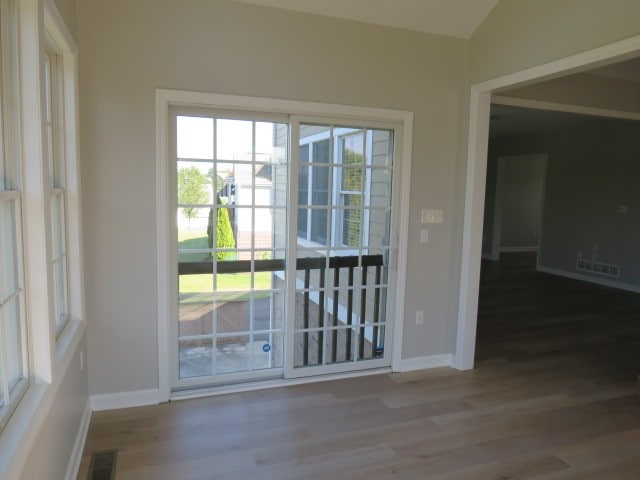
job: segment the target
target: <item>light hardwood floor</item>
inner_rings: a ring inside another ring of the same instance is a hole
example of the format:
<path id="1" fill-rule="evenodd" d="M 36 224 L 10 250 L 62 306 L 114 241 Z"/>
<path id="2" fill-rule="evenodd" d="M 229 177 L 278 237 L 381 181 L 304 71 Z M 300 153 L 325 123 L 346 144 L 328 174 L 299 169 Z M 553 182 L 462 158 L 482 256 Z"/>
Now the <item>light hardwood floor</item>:
<path id="1" fill-rule="evenodd" d="M 175 402 L 156 406 L 93 414 L 79 478 L 85 480 L 91 452 L 114 448 L 118 450 L 117 480 L 284 479 L 490 479 L 585 480 L 640 479 L 640 400 L 637 381 L 640 370 L 640 295 L 610 289 L 533 272 L 531 256 L 507 255 L 504 262 L 483 265 L 476 370 L 462 373 L 446 368 L 408 374 L 388 374 Z"/>

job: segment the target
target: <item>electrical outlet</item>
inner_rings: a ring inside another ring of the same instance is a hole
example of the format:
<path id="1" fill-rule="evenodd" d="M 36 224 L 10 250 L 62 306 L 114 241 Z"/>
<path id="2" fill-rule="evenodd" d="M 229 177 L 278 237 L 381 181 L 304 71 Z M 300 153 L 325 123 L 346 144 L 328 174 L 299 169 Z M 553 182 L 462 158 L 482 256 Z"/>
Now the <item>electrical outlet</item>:
<path id="1" fill-rule="evenodd" d="M 423 325 L 424 323 L 424 311 L 422 310 L 420 310 L 416 312 L 416 325 Z"/>

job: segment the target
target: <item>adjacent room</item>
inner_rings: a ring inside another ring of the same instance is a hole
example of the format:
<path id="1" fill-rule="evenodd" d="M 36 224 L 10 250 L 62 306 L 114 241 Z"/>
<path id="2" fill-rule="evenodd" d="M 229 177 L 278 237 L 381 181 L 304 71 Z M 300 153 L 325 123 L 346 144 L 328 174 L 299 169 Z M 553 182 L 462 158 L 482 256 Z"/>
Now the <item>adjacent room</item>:
<path id="1" fill-rule="evenodd" d="M 9 479 L 342 478 L 636 478 L 640 469 L 640 399 L 638 392 L 640 328 L 640 173 L 638 133 L 640 118 L 640 5 L 630 1 L 534 0 L 317 1 L 307 0 L 0 0 L 0 477 Z"/>

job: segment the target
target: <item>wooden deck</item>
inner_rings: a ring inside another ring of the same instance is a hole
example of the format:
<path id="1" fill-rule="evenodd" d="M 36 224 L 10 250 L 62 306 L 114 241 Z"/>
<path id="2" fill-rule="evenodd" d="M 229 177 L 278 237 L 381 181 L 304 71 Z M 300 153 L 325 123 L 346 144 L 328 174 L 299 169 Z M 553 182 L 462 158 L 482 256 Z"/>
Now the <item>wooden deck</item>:
<path id="1" fill-rule="evenodd" d="M 503 263 L 483 265 L 476 371 L 460 372 L 446 368 L 408 374 L 388 374 L 175 402 L 156 406 L 93 414 L 79 478 L 85 480 L 91 452 L 114 448 L 118 449 L 117 480 L 284 479 L 472 479 L 603 480 L 640 478 L 640 402 L 637 379 L 640 369 L 640 296 L 530 271 L 531 257 L 509 255 Z"/>

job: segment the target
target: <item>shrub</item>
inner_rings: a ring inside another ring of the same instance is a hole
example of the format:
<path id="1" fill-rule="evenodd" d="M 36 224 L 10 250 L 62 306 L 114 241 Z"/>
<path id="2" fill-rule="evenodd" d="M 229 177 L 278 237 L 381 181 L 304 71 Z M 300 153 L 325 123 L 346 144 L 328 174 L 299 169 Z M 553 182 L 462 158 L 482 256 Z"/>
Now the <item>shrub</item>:
<path id="1" fill-rule="evenodd" d="M 227 208 L 218 208 L 217 211 L 216 234 L 216 248 L 235 248 L 235 240 Z M 213 214 L 214 209 L 210 207 L 207 230 L 208 242 L 209 248 L 213 248 Z M 219 252 L 216 254 L 217 260 L 223 260 L 232 256 L 234 252 Z"/>

